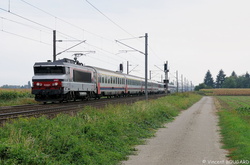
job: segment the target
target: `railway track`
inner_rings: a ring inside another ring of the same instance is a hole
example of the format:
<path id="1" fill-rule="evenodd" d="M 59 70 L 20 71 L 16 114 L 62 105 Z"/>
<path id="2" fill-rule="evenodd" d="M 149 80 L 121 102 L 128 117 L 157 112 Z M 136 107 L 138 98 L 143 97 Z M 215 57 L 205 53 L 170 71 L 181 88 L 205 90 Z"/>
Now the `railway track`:
<path id="1" fill-rule="evenodd" d="M 74 114 L 81 110 L 86 106 L 90 106 L 98 108 L 100 108 L 104 107 L 109 104 L 131 104 L 137 101 L 144 100 L 146 96 L 136 96 L 138 97 L 132 96 L 134 97 L 126 97 L 120 98 L 106 99 L 94 100 L 88 101 L 74 102 L 55 104 L 50 104 L 42 105 L 44 104 L 26 105 L 16 106 L 0 107 L 0 123 L 3 123 L 2 124 L 11 119 L 15 119 L 21 117 L 29 117 L 33 116 L 37 117 L 42 115 L 53 116 L 54 116 L 60 113 L 67 113 Z M 149 95 L 149 99 L 155 99 L 163 96 L 167 96 L 165 94 L 161 95 Z"/>

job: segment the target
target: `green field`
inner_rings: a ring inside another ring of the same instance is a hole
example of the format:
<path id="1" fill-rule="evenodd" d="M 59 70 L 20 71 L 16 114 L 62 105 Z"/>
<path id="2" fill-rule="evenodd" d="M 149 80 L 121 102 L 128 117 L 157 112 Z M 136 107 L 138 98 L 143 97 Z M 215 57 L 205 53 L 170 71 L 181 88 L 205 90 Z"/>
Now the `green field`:
<path id="1" fill-rule="evenodd" d="M 246 160 L 250 161 L 250 96 L 216 96 L 219 102 L 221 107 L 219 108 L 221 109 L 219 113 L 220 119 L 220 123 L 221 131 L 223 138 L 224 148 L 228 150 L 229 152 L 229 156 L 231 159 L 239 161 L 240 160 Z"/>
<path id="2" fill-rule="evenodd" d="M 171 121 L 178 115 L 180 111 L 186 109 L 202 97 L 191 93 L 185 93 L 165 97 L 145 102 L 141 101 L 131 105 L 110 105 L 102 109 L 96 109 L 89 107 L 86 108 L 75 116 L 61 115 L 50 120 L 45 117 L 20 119 L 6 125 L 0 129 L 0 164 L 7 165 L 14 165 L 18 164 L 29 165 L 42 165 L 46 164 L 53 165 L 77 164 L 81 165 L 86 164 L 97 164 L 102 165 L 116 164 L 123 160 L 126 160 L 128 155 L 133 154 L 135 150 L 134 147 L 139 144 L 143 144 L 145 139 L 154 136 L 156 129 L 162 127 L 164 123 Z"/>
<path id="3" fill-rule="evenodd" d="M 0 88 L 0 106 L 12 106 L 17 105 L 30 104 L 34 104 L 38 103 L 34 100 L 34 95 L 31 94 L 31 90 L 29 89 L 8 89 Z"/>

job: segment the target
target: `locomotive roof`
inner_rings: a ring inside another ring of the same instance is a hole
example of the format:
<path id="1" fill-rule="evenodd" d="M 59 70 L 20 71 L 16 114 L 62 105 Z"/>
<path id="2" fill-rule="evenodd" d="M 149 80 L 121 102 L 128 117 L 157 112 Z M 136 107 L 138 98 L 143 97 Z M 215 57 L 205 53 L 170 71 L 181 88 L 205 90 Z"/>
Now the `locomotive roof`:
<path id="1" fill-rule="evenodd" d="M 64 65 L 66 63 L 75 64 L 74 60 L 69 59 L 65 58 L 64 59 L 58 60 L 52 62 L 49 60 L 46 62 L 36 62 L 35 65 Z"/>

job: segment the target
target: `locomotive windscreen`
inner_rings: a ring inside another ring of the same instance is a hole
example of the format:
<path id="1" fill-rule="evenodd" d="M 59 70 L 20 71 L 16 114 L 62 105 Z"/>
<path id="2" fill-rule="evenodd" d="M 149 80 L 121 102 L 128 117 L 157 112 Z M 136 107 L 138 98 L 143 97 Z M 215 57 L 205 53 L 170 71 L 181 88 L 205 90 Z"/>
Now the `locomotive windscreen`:
<path id="1" fill-rule="evenodd" d="M 65 74 L 65 67 L 60 67 L 62 66 L 56 67 L 58 66 L 53 66 L 47 67 L 44 66 L 40 67 L 34 67 L 34 73 L 37 74 Z"/>
<path id="2" fill-rule="evenodd" d="M 75 70 L 73 72 L 73 81 L 76 82 L 80 82 L 91 83 L 92 82 L 91 79 L 91 73 L 87 72 L 83 72 Z"/>

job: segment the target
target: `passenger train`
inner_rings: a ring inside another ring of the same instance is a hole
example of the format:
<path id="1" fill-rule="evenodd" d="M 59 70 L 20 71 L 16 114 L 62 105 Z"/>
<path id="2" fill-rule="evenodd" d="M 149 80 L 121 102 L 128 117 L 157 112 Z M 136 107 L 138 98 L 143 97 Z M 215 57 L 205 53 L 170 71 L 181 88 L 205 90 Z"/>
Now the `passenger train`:
<path id="1" fill-rule="evenodd" d="M 118 96 L 141 95 L 145 93 L 145 82 L 143 78 L 122 73 L 108 70 L 96 67 L 88 66 L 82 64 L 78 61 L 64 58 L 53 62 L 49 61 L 45 62 L 36 62 L 34 65 L 34 75 L 32 78 L 33 85 L 32 92 L 35 96 L 35 100 L 43 102 L 65 101 L 81 99 L 98 98 L 105 96 L 107 97 Z M 148 94 L 160 93 L 164 93 L 165 89 L 164 84 L 156 81 L 148 80 Z M 170 90 L 167 92 L 175 92 L 175 86 L 169 84 L 168 89 Z"/>

